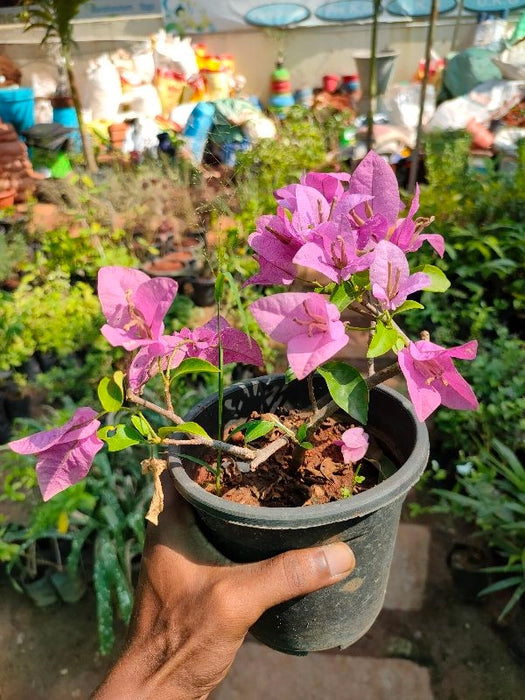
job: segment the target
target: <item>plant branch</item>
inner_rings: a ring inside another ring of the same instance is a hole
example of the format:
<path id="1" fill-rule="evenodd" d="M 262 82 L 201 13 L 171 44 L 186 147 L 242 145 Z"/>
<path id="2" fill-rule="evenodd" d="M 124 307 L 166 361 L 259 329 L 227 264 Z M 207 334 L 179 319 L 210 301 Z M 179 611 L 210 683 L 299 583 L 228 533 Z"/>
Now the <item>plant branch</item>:
<path id="1" fill-rule="evenodd" d="M 200 446 L 209 447 L 222 452 L 247 460 L 254 460 L 259 454 L 259 450 L 256 451 L 248 448 L 230 444 L 219 440 L 205 438 L 199 437 L 184 439 L 176 439 L 164 438 L 161 444 L 176 446 Z"/>
<path id="2" fill-rule="evenodd" d="M 290 439 L 285 436 L 283 436 L 267 444 L 264 448 L 257 450 L 256 456 L 251 460 L 250 469 L 253 471 L 261 464 L 276 452 L 287 445 Z"/>
<path id="3" fill-rule="evenodd" d="M 184 423 L 183 419 L 171 410 L 163 408 L 143 398 L 136 394 L 129 388 L 127 391 L 127 399 L 138 405 L 153 411 L 169 420 L 176 425 L 180 425 Z"/>

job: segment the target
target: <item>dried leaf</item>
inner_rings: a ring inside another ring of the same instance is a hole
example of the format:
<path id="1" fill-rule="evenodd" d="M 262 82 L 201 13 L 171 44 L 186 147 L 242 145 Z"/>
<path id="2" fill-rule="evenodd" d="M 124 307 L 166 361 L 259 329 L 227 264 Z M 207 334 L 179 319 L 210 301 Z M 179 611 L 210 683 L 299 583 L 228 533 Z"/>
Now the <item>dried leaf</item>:
<path id="1" fill-rule="evenodd" d="M 147 520 L 155 525 L 158 525 L 158 515 L 162 512 L 164 505 L 164 499 L 162 485 L 160 480 L 160 476 L 167 467 L 167 461 L 162 459 L 150 458 L 142 461 L 141 464 L 143 474 L 150 472 L 153 474 L 154 484 L 154 492 L 146 518 Z"/>

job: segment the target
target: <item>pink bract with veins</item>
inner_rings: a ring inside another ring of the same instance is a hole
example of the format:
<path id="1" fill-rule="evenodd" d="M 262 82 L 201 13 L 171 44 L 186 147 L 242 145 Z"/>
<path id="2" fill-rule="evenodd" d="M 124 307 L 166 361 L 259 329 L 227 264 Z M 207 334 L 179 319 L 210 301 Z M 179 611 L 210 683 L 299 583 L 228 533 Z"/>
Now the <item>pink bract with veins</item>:
<path id="1" fill-rule="evenodd" d="M 319 227 L 312 240 L 301 247 L 294 258 L 294 263 L 304 266 L 322 273 L 331 280 L 338 283 L 349 279 L 352 274 L 367 269 L 373 258 L 373 254 L 362 254 L 357 250 L 355 233 L 351 230 L 345 229 L 332 222 L 327 222 Z"/>
<path id="2" fill-rule="evenodd" d="M 89 407 L 77 408 L 72 418 L 62 426 L 48 431 L 43 431 L 9 443 L 10 449 L 19 454 L 37 454 L 36 470 L 39 486 L 45 502 L 56 494 L 83 479 L 88 472 L 95 456 L 105 444 L 95 435 L 101 423 L 97 420 L 97 413 Z"/>
<path id="3" fill-rule="evenodd" d="M 127 350 L 132 350 L 149 343 L 156 341 L 162 336 L 164 329 L 163 319 L 170 307 L 178 291 L 178 283 L 170 278 L 160 278 L 152 279 L 146 274 L 138 270 L 115 266 L 100 268 L 98 275 L 98 296 L 107 322 L 100 331 L 112 346 L 123 346 Z"/>
<path id="4" fill-rule="evenodd" d="M 458 372 L 451 358 L 472 360 L 476 357 L 477 349 L 477 341 L 470 341 L 460 346 L 446 349 L 429 341 L 421 340 L 416 342 L 412 342 L 398 353 L 398 361 L 402 372 L 405 377 L 410 397 L 419 420 L 424 421 L 440 404 L 453 409 L 474 410 L 478 408 L 478 402 L 471 387 Z"/>
<path id="5" fill-rule="evenodd" d="M 216 318 L 204 325 L 193 330 L 186 328 L 169 336 L 163 336 L 156 341 L 141 348 L 131 364 L 128 373 L 128 381 L 132 390 L 138 392 L 158 371 L 159 360 L 163 371 L 177 368 L 185 358 L 197 358 L 205 360 L 216 366 L 219 364 L 219 340 L 222 347 L 224 364 L 235 362 L 259 366 L 263 363 L 262 353 L 257 343 L 243 332 L 231 326 L 222 316 L 219 324 Z"/>
<path id="6" fill-rule="evenodd" d="M 352 463 L 356 463 L 364 457 L 368 449 L 369 442 L 369 438 L 362 427 L 352 427 L 344 432 L 341 437 L 341 440 L 333 443 L 341 447 L 344 464 Z"/>
<path id="7" fill-rule="evenodd" d="M 262 330 L 275 340 L 287 344 L 287 357 L 291 368 L 298 379 L 303 379 L 324 362 L 331 358 L 349 342 L 337 308 L 322 295 L 313 293 L 281 293 L 259 299 L 250 305 L 250 309 Z"/>
<path id="8" fill-rule="evenodd" d="M 392 243 L 385 241 L 380 241 L 375 249 L 373 262 L 370 266 L 370 279 L 373 295 L 385 309 L 393 310 L 402 305 L 410 294 L 429 286 L 431 282 L 429 276 L 421 272 L 410 274 L 408 261 L 402 250 Z"/>
<path id="9" fill-rule="evenodd" d="M 426 240 L 436 251 L 443 258 L 445 247 L 444 238 L 439 234 L 421 233 L 418 224 L 413 218 L 419 207 L 419 185 L 416 185 L 415 193 L 413 198 L 406 218 L 399 219 L 394 229 L 389 232 L 386 238 L 406 252 L 412 252 L 418 250 L 422 245 Z"/>

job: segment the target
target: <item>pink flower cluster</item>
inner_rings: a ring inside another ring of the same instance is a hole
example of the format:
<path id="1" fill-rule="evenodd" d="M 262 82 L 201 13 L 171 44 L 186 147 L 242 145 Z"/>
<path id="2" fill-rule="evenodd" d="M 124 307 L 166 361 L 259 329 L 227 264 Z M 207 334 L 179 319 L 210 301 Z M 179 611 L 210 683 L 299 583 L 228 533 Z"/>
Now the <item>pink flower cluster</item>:
<path id="1" fill-rule="evenodd" d="M 431 279 L 423 271 L 411 274 L 406 254 L 418 250 L 426 240 L 441 257 L 444 252 L 443 236 L 422 232 L 429 221 L 414 219 L 420 202 L 417 190 L 405 219 L 398 216 L 402 207 L 397 182 L 391 167 L 374 152 L 370 152 L 352 174 L 308 173 L 299 183 L 276 191 L 277 214 L 258 218 L 257 231 L 250 236 L 249 241 L 256 254 L 260 269 L 248 283 L 290 285 L 297 278 L 297 266 L 307 267 L 337 284 L 345 283 L 356 273 L 368 270 L 371 298 L 378 311 L 392 312 L 402 306 L 410 294 L 430 286 Z M 337 307 L 323 294 L 290 292 L 266 296 L 252 303 L 250 308 L 260 327 L 273 339 L 287 344 L 288 361 L 297 378 L 302 379 L 341 350 L 349 341 Z M 427 341 L 418 341 L 399 351 L 399 362 L 419 419 L 424 421 L 439 404 L 455 408 L 477 408 L 477 401 L 472 390 L 455 369 L 450 358 L 475 359 L 476 342 L 447 350 Z"/>
<path id="2" fill-rule="evenodd" d="M 202 327 L 192 330 L 185 328 L 171 335 L 164 335 L 164 319 L 177 293 L 178 283 L 168 278 L 152 278 L 139 270 L 109 266 L 100 269 L 98 277 L 98 296 L 107 322 L 100 330 L 111 345 L 137 351 L 130 364 L 127 379 L 130 389 L 139 393 L 147 381 L 158 371 L 159 364 L 163 371 L 176 368 L 186 358 L 194 357 L 204 359 L 217 366 L 219 362 L 219 338 L 221 342 L 224 363 L 239 362 L 261 366 L 262 354 L 257 344 L 241 331 L 230 326 L 225 319 L 214 319 Z M 10 443 L 10 448 L 19 454 L 37 454 L 37 476 L 44 501 L 85 477 L 97 453 L 105 444 L 96 436 L 100 423 L 96 412 L 90 408 L 84 407 L 78 409 L 72 419 L 62 427 L 38 433 Z"/>
<path id="3" fill-rule="evenodd" d="M 219 339 L 222 346 L 224 363 L 239 362 L 258 366 L 262 364 L 262 354 L 257 344 L 241 331 L 230 326 L 224 318 L 214 319 L 200 328 L 192 330 L 185 328 L 170 335 L 164 335 L 164 318 L 178 292 L 177 282 L 168 278 L 152 278 L 138 270 L 116 267 L 105 267 L 98 272 L 98 294 L 107 322 L 102 329 L 103 334 L 111 345 L 123 347 L 128 350 L 139 349 L 129 367 L 127 376 L 130 389 L 138 393 L 151 377 L 158 372 L 159 366 L 164 371 L 178 367 L 184 359 L 193 357 L 204 359 L 217 366 L 219 361 Z"/>
<path id="4" fill-rule="evenodd" d="M 290 285 L 296 278 L 298 266 L 304 266 L 337 284 L 345 283 L 356 273 L 368 270 L 373 296 L 383 310 L 393 311 L 401 306 L 409 295 L 430 285 L 430 278 L 422 272 L 410 273 L 406 253 L 417 250 L 427 240 L 441 256 L 445 250 L 441 235 L 421 233 L 426 222 L 413 219 L 419 205 L 417 192 L 406 218 L 398 218 L 402 205 L 395 176 L 390 166 L 380 157 L 371 151 L 352 174 L 309 173 L 302 178 L 301 183 L 282 188 L 275 193 L 278 206 L 276 215 L 259 217 L 256 230 L 248 240 L 256 254 L 260 269 L 247 283 Z M 288 361 L 297 378 L 301 379 L 344 347 L 347 339 L 337 308 L 325 296 L 316 294 L 315 319 L 308 310 L 312 304 L 312 294 L 285 293 L 261 298 L 249 307 L 261 328 L 276 340 L 288 343 Z"/>

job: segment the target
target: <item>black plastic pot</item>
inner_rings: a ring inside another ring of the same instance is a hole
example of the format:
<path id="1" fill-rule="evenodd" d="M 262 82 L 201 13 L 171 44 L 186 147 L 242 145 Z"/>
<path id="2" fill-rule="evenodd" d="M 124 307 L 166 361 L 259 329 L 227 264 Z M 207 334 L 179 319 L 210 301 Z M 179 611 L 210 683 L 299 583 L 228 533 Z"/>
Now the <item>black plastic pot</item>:
<path id="1" fill-rule="evenodd" d="M 491 558 L 490 552 L 486 549 L 482 549 L 465 543 L 455 543 L 447 557 L 447 563 L 456 589 L 464 602 L 477 603 L 481 602 L 479 595 L 480 591 L 491 583 L 490 574 L 483 569 L 496 564 Z"/>
<path id="2" fill-rule="evenodd" d="M 177 489 L 194 508 L 203 531 L 217 550 L 236 563 L 261 560 L 290 549 L 301 548 L 341 540 L 350 544 L 356 556 L 356 569 L 346 580 L 330 587 L 272 608 L 261 617 L 251 630 L 255 637 L 267 645 L 282 652 L 297 654 L 337 647 L 345 648 L 364 635 L 374 622 L 382 607 L 392 558 L 402 503 L 409 489 L 417 482 L 427 463 L 429 447 L 426 426 L 417 421 L 410 403 L 395 391 L 384 388 L 372 390 L 368 426 L 392 461 L 399 466 L 397 472 L 378 485 L 351 498 L 317 506 L 272 508 L 247 506 L 227 501 L 205 491 L 192 480 L 193 463 L 182 463 L 175 450 L 170 456 L 170 465 Z M 307 383 L 295 381 L 287 385 L 282 375 L 256 378 L 230 387 L 224 396 L 224 420 L 249 416 L 253 410 L 268 412 L 282 405 L 301 407 L 308 405 Z M 211 397 L 191 410 L 185 419 L 198 421 L 211 435 L 217 428 L 217 397 Z M 318 376 L 320 392 L 325 383 Z"/>

